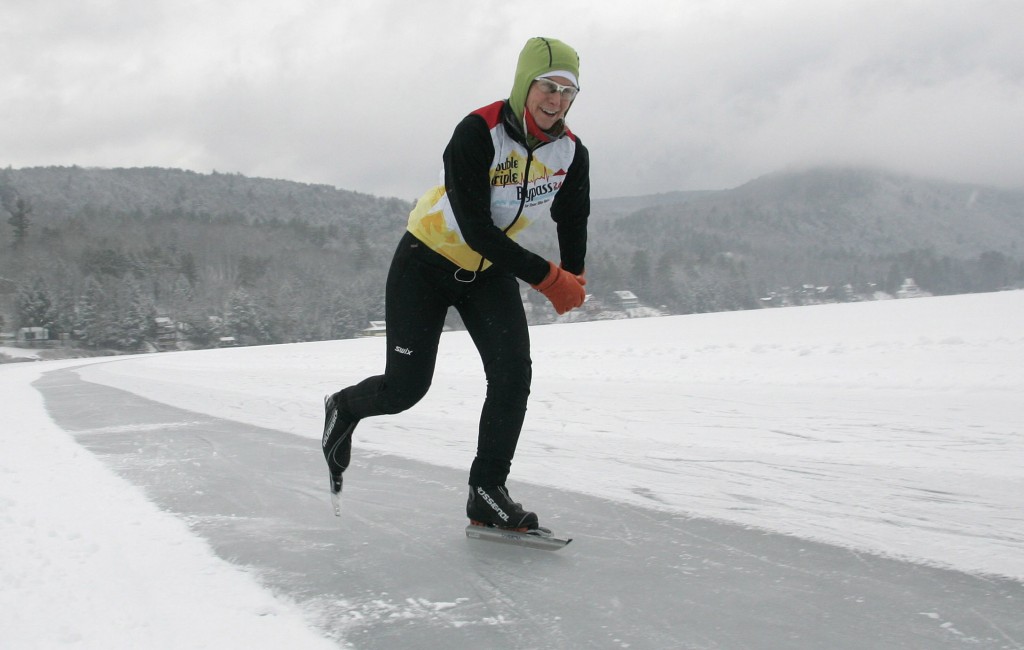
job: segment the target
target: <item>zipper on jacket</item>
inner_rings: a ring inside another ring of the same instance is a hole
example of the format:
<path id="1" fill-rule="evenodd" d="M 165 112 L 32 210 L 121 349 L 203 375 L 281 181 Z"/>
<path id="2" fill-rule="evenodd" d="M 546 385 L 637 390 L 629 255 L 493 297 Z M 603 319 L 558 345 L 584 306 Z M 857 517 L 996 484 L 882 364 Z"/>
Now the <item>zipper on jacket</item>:
<path id="1" fill-rule="evenodd" d="M 503 234 L 507 234 L 521 217 L 524 210 L 527 196 L 527 189 L 529 181 L 529 172 L 533 157 L 533 149 L 527 148 L 527 157 L 524 172 L 523 181 L 521 186 L 522 190 L 522 194 L 518 210 L 515 216 L 508 226 L 502 230 Z M 465 280 L 459 278 L 458 273 L 461 269 L 456 270 L 455 275 L 455 279 L 460 282 L 469 283 L 473 282 L 477 274 L 482 271 L 486 259 L 481 255 L 481 261 L 476 271 L 473 271 L 471 279 Z"/>
<path id="2" fill-rule="evenodd" d="M 507 227 L 503 229 L 503 233 L 507 234 L 517 222 L 521 216 L 524 210 L 527 197 L 527 189 L 529 181 L 529 172 L 533 157 L 533 149 L 527 149 L 528 153 L 524 171 L 524 176 L 522 184 L 522 194 L 519 207 L 516 215 Z"/>

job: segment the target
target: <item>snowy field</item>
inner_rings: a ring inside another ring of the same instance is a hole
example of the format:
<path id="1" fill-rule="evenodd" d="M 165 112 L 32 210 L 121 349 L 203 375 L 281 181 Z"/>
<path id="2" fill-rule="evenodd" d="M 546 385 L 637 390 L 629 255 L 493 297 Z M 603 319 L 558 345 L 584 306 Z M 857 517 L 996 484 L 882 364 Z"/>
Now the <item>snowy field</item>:
<path id="1" fill-rule="evenodd" d="M 512 480 L 777 531 L 858 550 L 966 571 L 1024 578 L 1024 291 L 989 294 L 550 326 L 533 328 L 534 390 Z M 262 589 L 255 579 L 220 559 L 183 523 L 156 508 L 53 424 L 31 382 L 48 370 L 77 366 L 82 377 L 188 410 L 317 439 L 322 425 L 321 396 L 382 370 L 385 342 L 379 338 L 265 347 L 0 365 L 0 392 L 3 396 L 0 477 L 0 647 L 186 647 L 309 648 L 333 646 L 308 627 L 305 612 Z M 468 470 L 484 388 L 482 368 L 465 332 L 445 333 L 434 386 L 425 400 L 405 414 L 365 421 L 356 432 L 354 453 L 381 452 Z"/>

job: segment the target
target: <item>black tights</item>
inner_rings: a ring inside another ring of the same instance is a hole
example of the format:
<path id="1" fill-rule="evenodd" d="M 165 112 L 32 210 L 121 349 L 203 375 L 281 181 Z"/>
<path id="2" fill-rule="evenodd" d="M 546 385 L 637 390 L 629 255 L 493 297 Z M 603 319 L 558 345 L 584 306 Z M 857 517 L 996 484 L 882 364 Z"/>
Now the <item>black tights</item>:
<path id="1" fill-rule="evenodd" d="M 456 278 L 457 267 L 406 233 L 396 251 L 388 276 L 386 290 L 387 356 L 385 374 L 368 378 L 342 392 L 343 405 L 357 418 L 397 413 L 412 407 L 426 394 L 432 380 L 440 336 L 449 306 L 457 309 L 482 359 L 487 381 L 487 390 L 479 425 L 477 453 L 470 472 L 469 484 L 484 486 L 503 485 L 508 476 L 525 415 L 532 374 L 529 335 L 517 280 L 511 275 L 492 268 L 475 275 L 462 269 Z"/>

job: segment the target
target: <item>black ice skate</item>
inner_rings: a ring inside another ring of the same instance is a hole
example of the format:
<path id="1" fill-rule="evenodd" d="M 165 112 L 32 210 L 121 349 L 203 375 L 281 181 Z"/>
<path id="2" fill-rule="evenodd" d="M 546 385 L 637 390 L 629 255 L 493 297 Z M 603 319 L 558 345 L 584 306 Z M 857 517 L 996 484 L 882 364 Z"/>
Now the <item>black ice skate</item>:
<path id="1" fill-rule="evenodd" d="M 335 514 L 340 517 L 340 493 L 342 489 L 342 474 L 350 463 L 351 451 L 351 436 L 358 420 L 350 415 L 341 405 L 341 393 L 336 393 L 332 395 L 325 396 L 325 423 L 322 441 L 323 452 L 328 465 L 330 481 L 330 487 Z"/>
<path id="2" fill-rule="evenodd" d="M 492 527 L 524 532 L 539 529 L 538 516 L 534 512 L 525 511 L 520 503 L 513 502 L 505 486 L 481 487 L 471 485 L 467 505 L 467 514 L 473 526 Z"/>

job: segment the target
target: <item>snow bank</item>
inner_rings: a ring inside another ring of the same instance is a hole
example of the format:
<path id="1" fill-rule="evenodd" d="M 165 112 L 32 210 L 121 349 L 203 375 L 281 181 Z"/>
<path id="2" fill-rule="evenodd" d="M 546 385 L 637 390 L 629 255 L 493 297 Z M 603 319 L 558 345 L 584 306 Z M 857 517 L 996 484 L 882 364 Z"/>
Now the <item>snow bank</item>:
<path id="1" fill-rule="evenodd" d="M 158 510 L 134 487 L 112 474 L 97 458 L 77 445 L 46 416 L 40 395 L 29 385 L 42 371 L 76 365 L 79 361 L 0 365 L 0 394 L 3 398 L 2 454 L 0 458 L 0 646 L 19 649 L 67 647 L 104 649 L 123 648 L 337 648 L 308 627 L 297 607 L 280 601 L 261 588 L 254 579 L 220 559 L 176 517 Z"/>

